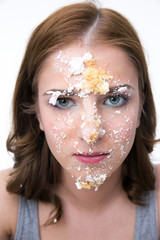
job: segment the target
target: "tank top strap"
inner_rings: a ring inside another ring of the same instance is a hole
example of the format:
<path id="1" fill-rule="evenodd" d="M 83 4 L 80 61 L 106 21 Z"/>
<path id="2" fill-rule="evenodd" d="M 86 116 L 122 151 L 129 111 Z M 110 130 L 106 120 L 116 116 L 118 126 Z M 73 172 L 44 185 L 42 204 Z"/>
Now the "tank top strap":
<path id="1" fill-rule="evenodd" d="M 143 240 L 141 239 L 148 240 L 158 240 L 158 230 L 157 211 L 157 207 L 156 196 L 155 191 L 149 191 L 151 192 L 147 192 L 144 196 L 144 203 L 146 203 L 146 205 L 145 207 L 137 206 L 136 213 L 136 218 L 135 235 L 134 240 Z"/>
<path id="2" fill-rule="evenodd" d="M 37 205 L 37 201 L 33 200 L 28 200 L 21 196 L 19 198 L 19 206 L 18 219 L 16 232 L 14 240 L 32 240 L 39 240 L 38 220 Z"/>

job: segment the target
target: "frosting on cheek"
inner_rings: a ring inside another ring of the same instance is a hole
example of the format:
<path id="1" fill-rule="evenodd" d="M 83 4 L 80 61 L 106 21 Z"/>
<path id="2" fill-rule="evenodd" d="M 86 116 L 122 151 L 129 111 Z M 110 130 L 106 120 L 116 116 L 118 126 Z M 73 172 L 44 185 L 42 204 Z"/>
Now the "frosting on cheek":
<path id="1" fill-rule="evenodd" d="M 117 125 L 117 121 L 114 122 L 114 120 L 112 121 L 112 125 L 110 123 L 110 128 L 108 125 L 108 136 L 112 139 L 113 145 L 113 151 L 115 147 L 116 148 L 119 148 L 119 154 L 120 158 L 123 158 L 129 151 L 133 143 L 135 135 L 136 129 L 136 121 L 136 117 L 125 115 L 118 111 L 119 112 L 115 112 L 115 115 L 118 115 L 117 114 L 121 116 L 119 123 Z M 113 124 L 114 125 L 116 126 L 113 127 Z"/>
<path id="2" fill-rule="evenodd" d="M 55 144 L 56 152 L 59 153 L 63 153 L 64 151 L 64 147 L 66 144 L 68 137 L 68 133 L 72 131 L 73 128 L 74 130 L 74 120 L 71 116 L 70 112 L 67 112 L 65 116 L 64 115 L 63 120 L 62 122 L 62 117 L 59 117 L 57 118 L 55 123 L 51 123 L 50 126 L 51 126 L 50 129 L 51 141 L 52 139 Z"/>

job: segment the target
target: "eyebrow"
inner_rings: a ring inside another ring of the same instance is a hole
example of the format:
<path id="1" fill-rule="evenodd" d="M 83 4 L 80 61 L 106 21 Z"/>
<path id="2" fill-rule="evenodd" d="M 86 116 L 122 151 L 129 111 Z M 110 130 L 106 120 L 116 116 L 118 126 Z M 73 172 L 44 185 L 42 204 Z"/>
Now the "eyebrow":
<path id="1" fill-rule="evenodd" d="M 47 91 L 42 95 L 46 95 L 51 94 L 55 92 L 59 92 L 63 95 L 71 96 L 76 95 L 78 95 L 78 92 L 76 91 L 72 91 L 74 90 L 70 91 L 61 89 L 52 89 Z"/>
<path id="2" fill-rule="evenodd" d="M 125 89 L 126 87 L 128 91 L 128 89 L 135 90 L 135 88 L 134 88 L 130 85 L 126 84 L 122 84 L 117 86 L 111 87 L 109 87 L 109 92 L 107 93 L 111 93 L 116 92 L 122 88 L 123 89 L 124 88 Z"/>
<path id="3" fill-rule="evenodd" d="M 75 91 L 71 90 L 71 91 L 60 89 L 51 89 L 47 91 L 42 95 L 47 95 L 51 94 L 55 92 L 59 92 L 63 95 L 72 96 L 76 96 L 78 95 L 78 91 Z M 125 84 L 120 84 L 122 85 L 113 86 L 115 87 L 110 87 L 108 92 L 105 93 L 107 94 L 116 92 L 122 88 L 127 88 L 128 91 L 128 89 L 135 90 L 131 85 Z"/>

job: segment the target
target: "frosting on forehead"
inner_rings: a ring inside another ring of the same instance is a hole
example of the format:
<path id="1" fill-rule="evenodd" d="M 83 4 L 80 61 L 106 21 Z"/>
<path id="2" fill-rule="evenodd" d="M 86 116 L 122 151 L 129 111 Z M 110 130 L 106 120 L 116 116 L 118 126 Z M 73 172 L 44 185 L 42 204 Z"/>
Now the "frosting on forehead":
<path id="1" fill-rule="evenodd" d="M 102 68 L 98 68 L 96 62 L 91 53 L 87 52 L 88 53 L 85 53 L 83 57 L 72 57 L 70 61 L 66 60 L 64 56 L 62 50 L 55 59 L 66 65 L 70 66 L 69 73 L 69 74 L 65 80 L 66 80 L 67 82 L 70 77 L 79 75 L 82 78 L 78 78 L 79 82 L 74 84 L 70 84 L 66 92 L 72 92 L 74 89 L 78 91 L 77 95 L 80 97 L 84 97 L 91 93 L 98 94 L 105 94 L 109 92 L 109 84 L 113 77 L 109 72 L 110 71 L 106 71 Z M 59 91 L 55 92 L 51 91 L 47 91 L 46 94 L 52 94 L 52 98 L 48 101 L 53 105 L 55 105 L 58 97 L 61 95 L 66 95 L 59 92 Z M 61 73 L 62 69 L 60 66 L 59 70 Z M 56 63 L 56 67 L 58 66 Z"/>
<path id="2" fill-rule="evenodd" d="M 102 69 L 97 67 L 94 60 L 89 60 L 91 61 L 87 61 L 86 64 L 87 68 L 84 70 L 82 74 L 83 74 L 84 80 L 82 83 L 82 91 L 85 90 L 89 90 L 87 91 L 92 92 L 95 94 L 104 94 L 108 92 L 109 92 L 109 82 L 112 78 L 112 76 L 110 75 Z"/>
<path id="3" fill-rule="evenodd" d="M 85 69 L 84 62 L 88 61 L 92 59 L 92 54 L 88 52 L 82 57 L 73 57 L 68 63 L 68 65 L 72 68 L 70 69 L 71 71 L 71 75 L 77 75 L 81 74 L 84 70 Z"/>
<path id="4" fill-rule="evenodd" d="M 93 59 L 92 54 L 88 52 L 82 57 L 75 57 L 70 60 L 72 61 L 69 61 L 68 65 L 71 66 L 71 75 L 77 75 L 82 74 L 83 78 L 80 82 L 80 83 L 75 85 L 74 87 L 79 90 L 84 91 L 86 92 L 84 93 L 104 94 L 108 92 L 109 92 L 109 83 L 113 78 L 107 70 L 107 72 L 103 69 L 98 67 L 96 63 L 95 59 Z"/>

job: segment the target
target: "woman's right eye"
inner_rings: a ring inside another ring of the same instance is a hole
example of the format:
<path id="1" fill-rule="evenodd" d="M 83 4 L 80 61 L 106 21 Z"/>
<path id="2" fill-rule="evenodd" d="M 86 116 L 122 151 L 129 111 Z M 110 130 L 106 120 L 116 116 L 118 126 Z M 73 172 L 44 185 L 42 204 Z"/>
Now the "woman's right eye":
<path id="1" fill-rule="evenodd" d="M 55 105 L 54 106 L 58 108 L 65 109 L 75 107 L 76 105 L 73 99 L 69 98 L 59 97 L 61 98 L 58 98 Z"/>

